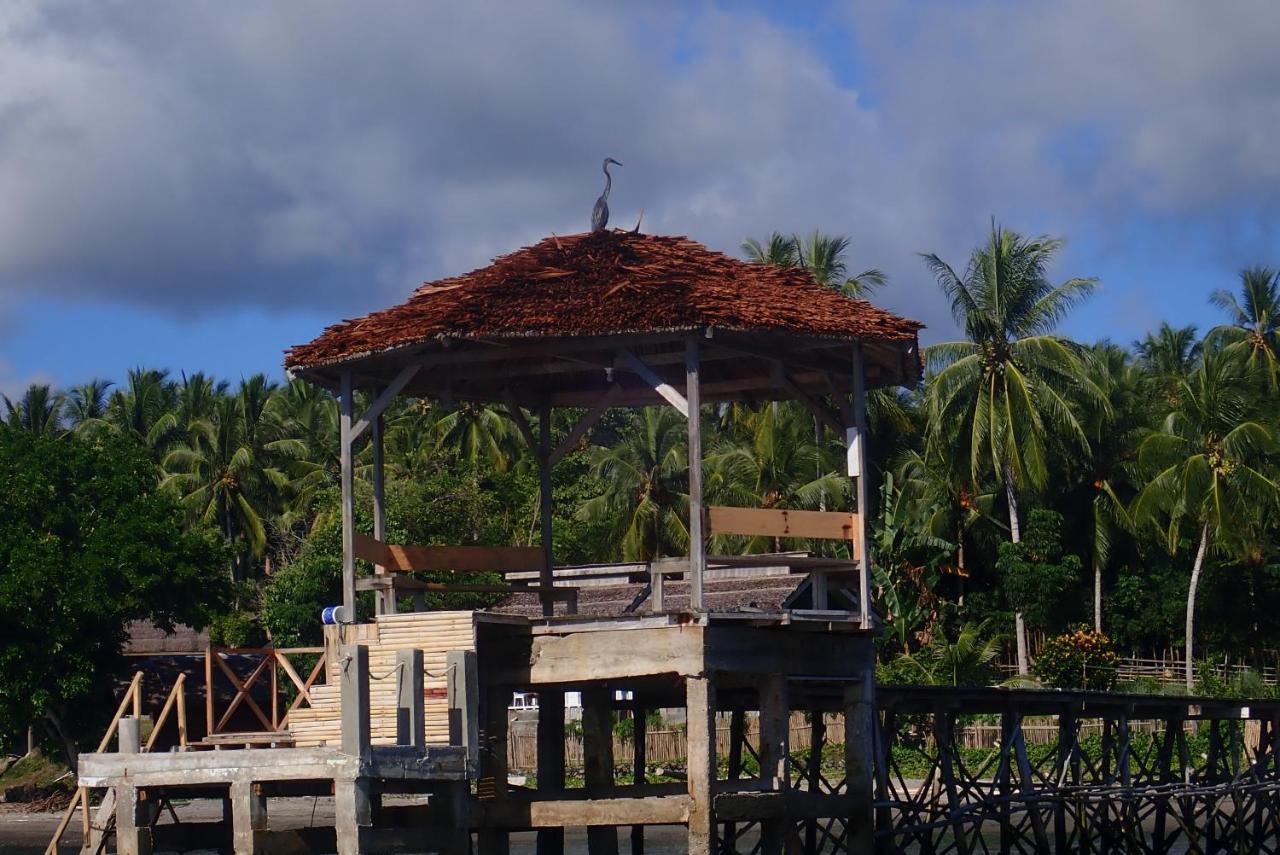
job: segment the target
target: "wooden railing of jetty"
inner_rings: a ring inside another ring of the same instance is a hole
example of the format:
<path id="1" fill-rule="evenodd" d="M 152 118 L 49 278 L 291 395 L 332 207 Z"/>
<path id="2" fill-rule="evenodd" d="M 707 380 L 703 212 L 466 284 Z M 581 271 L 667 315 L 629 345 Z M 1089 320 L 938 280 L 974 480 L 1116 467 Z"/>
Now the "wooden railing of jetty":
<path id="1" fill-rule="evenodd" d="M 311 704 L 311 688 L 324 679 L 326 660 L 325 647 L 270 648 L 223 648 L 209 645 L 204 654 L 206 732 L 209 736 L 224 732 L 236 711 L 243 705 L 252 712 L 265 731 L 278 732 L 288 731 L 289 715 L 304 704 Z M 236 692 L 220 715 L 216 709 L 215 677 L 220 674 Z M 243 681 L 227 661 L 228 656 L 260 658 L 252 670 Z M 253 696 L 253 689 L 265 674 L 270 682 L 270 712 L 265 711 Z M 290 657 L 315 656 L 317 661 L 309 668 L 305 679 Z M 291 684 L 296 694 L 290 700 L 286 692 Z M 282 672 L 288 680 L 282 685 L 280 678 Z"/>

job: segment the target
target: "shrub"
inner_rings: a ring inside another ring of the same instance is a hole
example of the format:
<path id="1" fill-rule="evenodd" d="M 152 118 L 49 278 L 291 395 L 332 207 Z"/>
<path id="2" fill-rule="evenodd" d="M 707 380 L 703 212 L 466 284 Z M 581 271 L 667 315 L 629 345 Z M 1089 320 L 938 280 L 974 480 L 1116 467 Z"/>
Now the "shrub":
<path id="1" fill-rule="evenodd" d="M 1057 688 L 1108 691 L 1114 686 L 1116 678 L 1116 656 L 1110 639 L 1103 633 L 1078 629 L 1049 639 L 1034 664 L 1035 674 L 1046 684 Z"/>

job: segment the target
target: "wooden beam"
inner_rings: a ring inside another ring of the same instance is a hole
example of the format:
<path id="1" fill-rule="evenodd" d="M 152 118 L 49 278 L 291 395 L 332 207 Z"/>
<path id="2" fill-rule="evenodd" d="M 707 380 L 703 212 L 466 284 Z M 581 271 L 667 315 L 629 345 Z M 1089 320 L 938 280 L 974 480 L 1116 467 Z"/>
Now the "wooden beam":
<path id="1" fill-rule="evenodd" d="M 857 541 L 859 534 L 858 513 L 778 509 L 765 509 L 712 506 L 708 510 L 710 534 L 730 534 L 754 536 L 826 539 Z"/>
<path id="2" fill-rule="evenodd" d="M 859 603 L 860 619 L 864 628 L 869 627 L 870 603 L 870 552 L 866 534 L 866 516 L 869 505 L 869 462 L 867 458 L 867 428 L 865 374 L 865 362 L 861 345 L 855 345 L 853 349 L 853 412 L 854 420 L 849 451 L 852 458 L 851 463 L 856 465 L 855 488 L 858 530 L 854 545 L 860 566 L 859 581 Z"/>
<path id="3" fill-rule="evenodd" d="M 385 528 L 384 425 L 383 415 L 379 414 L 373 419 L 371 432 L 372 460 L 373 535 L 376 540 L 385 539 Z M 393 591 L 387 596 L 379 595 L 376 601 L 376 612 L 394 614 L 396 610 L 396 599 Z M 385 567 L 375 564 L 375 573 L 385 573 Z"/>
<path id="4" fill-rule="evenodd" d="M 675 388 L 665 381 L 629 350 L 624 349 L 619 352 L 619 359 L 621 366 L 627 368 L 638 376 L 663 398 L 684 415 L 688 417 L 690 413 L 690 404 Z"/>
<path id="5" fill-rule="evenodd" d="M 539 449 L 539 442 L 530 424 L 524 415 L 510 390 L 504 390 L 502 395 L 505 408 L 507 413 L 518 429 L 530 450 L 537 454 Z"/>
<path id="6" fill-rule="evenodd" d="M 374 419 L 380 416 L 418 372 L 421 366 L 414 364 L 409 364 L 402 368 L 351 429 L 350 440 L 353 444 L 370 427 Z M 349 372 L 344 375 L 344 383 L 348 382 Z"/>
<path id="7" fill-rule="evenodd" d="M 657 825 L 681 825 L 689 819 L 690 799 L 686 794 L 675 795 L 586 799 L 582 798 L 553 799 L 528 801 L 514 798 L 486 803 L 483 808 L 484 821 L 487 826 L 540 829 L 591 826 L 615 826 L 634 823 Z"/>
<path id="8" fill-rule="evenodd" d="M 782 385 L 792 398 L 807 408 L 822 425 L 839 435 L 843 432 L 843 426 L 838 414 L 819 400 L 810 396 L 789 376 L 784 376 Z"/>
<path id="9" fill-rule="evenodd" d="M 551 476 L 551 453 L 552 409 L 549 404 L 543 404 L 539 409 L 539 433 L 536 446 L 539 469 L 539 506 L 542 565 L 540 569 L 540 580 L 543 590 L 549 590 L 554 587 L 553 522 L 553 488 Z M 554 601 L 545 595 L 540 598 L 543 616 L 554 615 Z"/>
<path id="10" fill-rule="evenodd" d="M 690 568 L 690 609 L 697 612 L 704 608 L 703 579 L 706 564 L 705 539 L 703 531 L 701 409 L 699 342 L 697 336 L 690 336 L 686 339 L 685 362 L 687 403 L 684 410 L 688 423 L 688 457 Z"/>
<path id="11" fill-rule="evenodd" d="M 375 564 L 381 564 L 393 572 L 454 571 L 500 572 L 507 571 L 540 571 L 544 565 L 541 547 L 477 546 L 408 546 L 387 544 L 356 532 L 353 536 L 355 556 Z"/>
<path id="12" fill-rule="evenodd" d="M 354 622 L 356 605 L 355 584 L 354 462 L 353 447 L 354 390 L 351 371 L 344 371 L 342 377 L 340 423 L 340 471 L 343 560 L 342 564 L 343 622 Z"/>
<path id="13" fill-rule="evenodd" d="M 615 383 L 608 387 L 598 402 L 591 407 L 573 426 L 565 438 L 549 453 L 549 464 L 553 466 L 561 460 L 567 454 L 574 449 L 585 434 L 598 422 L 622 391 L 622 387 Z"/>

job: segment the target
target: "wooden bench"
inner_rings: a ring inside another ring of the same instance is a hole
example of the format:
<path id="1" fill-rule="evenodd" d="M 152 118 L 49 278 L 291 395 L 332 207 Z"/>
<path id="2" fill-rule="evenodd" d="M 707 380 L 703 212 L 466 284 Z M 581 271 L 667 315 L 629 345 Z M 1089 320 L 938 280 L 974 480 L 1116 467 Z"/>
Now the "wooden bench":
<path id="1" fill-rule="evenodd" d="M 255 732 L 227 732 L 209 735 L 197 742 L 191 743 L 187 746 L 187 750 L 215 750 L 269 748 L 290 748 L 294 746 L 294 737 L 288 731 L 257 731 Z"/>

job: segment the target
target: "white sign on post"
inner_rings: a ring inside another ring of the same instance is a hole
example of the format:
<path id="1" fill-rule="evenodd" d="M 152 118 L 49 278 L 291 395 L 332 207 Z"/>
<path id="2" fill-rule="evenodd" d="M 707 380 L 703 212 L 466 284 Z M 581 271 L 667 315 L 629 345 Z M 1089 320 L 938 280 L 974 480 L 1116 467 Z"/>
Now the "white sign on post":
<path id="1" fill-rule="evenodd" d="M 861 477 L 861 443 L 862 439 L 861 432 L 857 426 L 846 428 L 847 474 L 851 477 Z"/>

